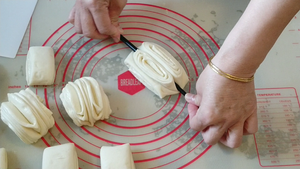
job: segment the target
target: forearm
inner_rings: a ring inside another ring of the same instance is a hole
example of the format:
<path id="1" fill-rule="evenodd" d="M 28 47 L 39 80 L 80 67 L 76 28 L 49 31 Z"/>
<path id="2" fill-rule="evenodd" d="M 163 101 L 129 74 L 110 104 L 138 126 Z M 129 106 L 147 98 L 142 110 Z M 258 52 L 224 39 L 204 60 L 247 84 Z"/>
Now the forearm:
<path id="1" fill-rule="evenodd" d="M 283 30 L 296 13 L 300 10 L 300 0 L 251 0 L 245 12 L 227 37 L 219 52 L 213 60 L 213 63 L 225 72 L 242 77 L 251 77 L 264 59 L 267 54 L 272 47 Z"/>

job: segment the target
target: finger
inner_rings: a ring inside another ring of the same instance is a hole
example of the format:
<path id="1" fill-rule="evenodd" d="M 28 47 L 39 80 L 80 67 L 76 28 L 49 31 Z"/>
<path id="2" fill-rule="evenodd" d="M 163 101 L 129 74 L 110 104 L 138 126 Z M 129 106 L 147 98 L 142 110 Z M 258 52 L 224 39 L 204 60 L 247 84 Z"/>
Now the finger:
<path id="1" fill-rule="evenodd" d="M 231 148 L 235 148 L 241 145 L 242 141 L 243 133 L 243 123 L 237 123 L 237 124 L 228 129 L 225 133 L 220 140 L 221 143 Z"/>
<path id="2" fill-rule="evenodd" d="M 117 27 L 113 25 L 112 25 L 109 14 L 108 7 L 102 6 L 101 5 L 100 9 L 95 10 L 91 10 L 91 13 L 95 22 L 95 25 L 100 34 L 108 35 L 112 37 L 114 40 L 115 41 L 119 41 L 120 34 Z"/>
<path id="3" fill-rule="evenodd" d="M 75 6 L 74 6 L 71 11 L 69 15 L 69 19 L 68 17 L 70 23 L 74 25 L 75 15 Z"/>
<path id="4" fill-rule="evenodd" d="M 199 107 L 193 104 L 188 104 L 188 108 L 189 118 L 194 118 L 194 116 L 195 116 L 197 112 Z"/>
<path id="5" fill-rule="evenodd" d="M 209 126 L 208 120 L 207 122 L 205 119 L 201 118 L 201 113 L 199 112 L 201 112 L 199 107 L 193 104 L 189 104 L 188 107 L 189 114 L 189 118 L 190 128 L 196 131 L 201 131 L 205 129 L 205 128 Z"/>
<path id="6" fill-rule="evenodd" d="M 81 11 L 79 10 L 78 10 L 75 12 L 75 16 L 74 23 L 75 30 L 78 34 L 82 34 L 81 19 L 80 15 Z M 75 9 L 80 9 L 81 8 L 77 8 Z M 78 5 L 77 3 L 76 5 Z"/>
<path id="7" fill-rule="evenodd" d="M 206 128 L 206 129 L 202 131 L 202 135 L 204 140 L 207 144 L 212 145 L 216 144 L 222 137 L 226 131 L 226 128 L 221 125 L 213 125 Z"/>
<path id="8" fill-rule="evenodd" d="M 115 39 L 118 40 L 120 36 L 119 35 L 123 33 L 123 29 L 120 26 L 118 20 L 121 13 L 127 2 L 127 0 L 112 0 L 110 1 L 109 14 L 110 18 L 112 25 L 113 25 L 117 28 L 118 32 L 118 34 L 112 35 L 112 39 L 113 38 Z"/>
<path id="9" fill-rule="evenodd" d="M 246 120 L 244 124 L 244 135 L 251 134 L 253 134 L 257 132 L 258 128 L 257 113 L 255 112 L 249 116 Z"/>
<path id="10" fill-rule="evenodd" d="M 201 98 L 201 96 L 199 95 L 195 95 L 190 93 L 186 93 L 185 98 L 188 103 L 193 104 L 197 106 L 200 106 Z"/>
<path id="11" fill-rule="evenodd" d="M 108 36 L 106 35 L 101 35 L 98 31 L 96 27 L 92 16 L 89 10 L 85 8 L 84 10 L 83 8 L 80 17 L 82 18 L 79 20 L 84 21 L 84 24 L 81 25 L 82 29 L 82 31 L 83 35 L 89 38 L 98 39 L 104 39 Z"/>
<path id="12" fill-rule="evenodd" d="M 111 0 L 110 3 L 109 9 L 109 13 L 111 21 L 112 24 L 116 26 L 118 26 L 118 20 L 121 13 L 127 2 L 127 0 Z"/>

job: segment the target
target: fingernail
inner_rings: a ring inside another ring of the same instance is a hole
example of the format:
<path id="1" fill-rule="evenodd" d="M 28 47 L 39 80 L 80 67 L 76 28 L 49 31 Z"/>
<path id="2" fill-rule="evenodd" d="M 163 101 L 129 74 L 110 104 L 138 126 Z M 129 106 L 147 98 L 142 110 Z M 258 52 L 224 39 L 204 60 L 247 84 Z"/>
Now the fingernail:
<path id="1" fill-rule="evenodd" d="M 190 103 L 191 101 L 193 103 L 195 100 L 194 95 L 190 93 L 186 93 L 185 97 L 186 101 Z"/>

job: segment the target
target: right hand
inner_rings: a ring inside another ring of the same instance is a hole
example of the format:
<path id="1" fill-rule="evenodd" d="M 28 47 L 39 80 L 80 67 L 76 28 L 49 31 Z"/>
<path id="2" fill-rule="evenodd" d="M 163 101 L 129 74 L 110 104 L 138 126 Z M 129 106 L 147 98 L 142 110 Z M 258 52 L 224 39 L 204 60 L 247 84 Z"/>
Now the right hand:
<path id="1" fill-rule="evenodd" d="M 126 4 L 128 0 L 77 0 L 69 16 L 69 22 L 73 24 L 77 33 L 82 34 L 87 37 L 95 39 L 103 39 L 111 36 L 117 43 L 120 39 L 120 35 L 123 31 L 119 25 L 118 20 L 119 16 Z"/>
<path id="2" fill-rule="evenodd" d="M 189 104 L 188 107 L 190 127 L 194 130 L 201 131 L 205 142 L 210 145 L 215 145 L 218 141 L 231 148 L 237 148 L 242 142 L 242 136 L 255 133 L 258 130 L 256 97 L 254 87 L 254 82 L 244 83 L 231 80 L 216 74 L 208 65 L 201 74 L 196 84 L 196 88 L 197 94 L 194 95 L 189 93 L 184 96 Z"/>

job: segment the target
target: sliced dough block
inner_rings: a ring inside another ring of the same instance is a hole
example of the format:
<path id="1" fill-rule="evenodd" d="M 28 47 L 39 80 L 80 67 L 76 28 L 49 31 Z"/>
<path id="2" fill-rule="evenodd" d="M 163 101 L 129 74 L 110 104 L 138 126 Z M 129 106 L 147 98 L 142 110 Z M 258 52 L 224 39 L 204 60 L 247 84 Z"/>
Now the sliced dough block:
<path id="1" fill-rule="evenodd" d="M 37 46 L 33 47 L 30 47 L 28 53 L 27 52 L 26 67 L 26 80 L 28 85 L 51 85 L 54 83 L 55 75 L 55 69 L 54 52 L 52 48 L 50 47 Z"/>
<path id="2" fill-rule="evenodd" d="M 80 126 L 84 125 L 93 126 L 96 121 L 101 120 L 108 119 L 112 111 L 110 107 L 109 101 L 107 96 L 104 92 L 103 88 L 100 85 L 94 78 L 90 77 L 83 77 L 81 78 L 74 81 L 76 82 L 69 82 L 63 89 L 61 95 L 60 93 L 60 98 L 66 111 L 76 125 Z"/>
<path id="3" fill-rule="evenodd" d="M 4 123 L 25 143 L 30 144 L 35 142 L 47 133 L 50 128 L 54 126 L 54 119 L 50 110 L 43 104 L 43 100 L 28 88 L 24 90 L 22 90 L 18 93 L 8 93 L 8 102 L 3 102 L 1 105 L 1 118 Z"/>
<path id="4" fill-rule="evenodd" d="M 188 81 L 188 77 L 182 66 L 180 64 L 169 52 L 162 47 L 154 43 L 147 42 L 143 42 L 139 49 L 134 52 L 131 52 L 125 60 L 124 63 L 128 67 L 130 72 L 142 83 L 150 90 L 161 98 L 165 97 L 165 96 L 179 93 L 175 85 L 175 81 L 182 89 L 186 85 Z"/>
<path id="5" fill-rule="evenodd" d="M 46 148 L 43 153 L 42 169 L 78 169 L 78 159 L 75 147 L 76 146 L 72 143 L 68 143 L 64 144 Z"/>
<path id="6" fill-rule="evenodd" d="M 130 145 L 128 144 L 129 143 L 118 146 L 102 146 L 100 150 L 101 165 L 101 169 L 135 169 L 135 167 L 131 151 L 130 149 Z"/>
<path id="7" fill-rule="evenodd" d="M 7 169 L 7 154 L 5 149 L 4 148 L 0 148 L 0 169 Z"/>

